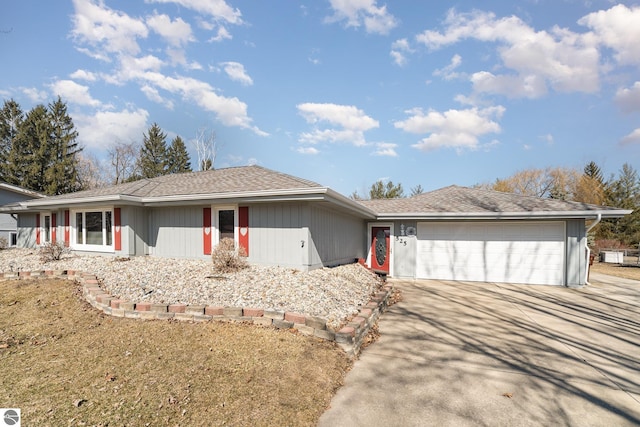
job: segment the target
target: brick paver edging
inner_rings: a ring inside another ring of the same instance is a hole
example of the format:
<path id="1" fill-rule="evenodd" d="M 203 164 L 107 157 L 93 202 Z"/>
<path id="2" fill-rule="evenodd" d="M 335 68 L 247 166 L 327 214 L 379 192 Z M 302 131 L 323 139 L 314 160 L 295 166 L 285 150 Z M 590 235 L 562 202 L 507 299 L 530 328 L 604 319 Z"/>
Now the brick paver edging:
<path id="1" fill-rule="evenodd" d="M 0 279 L 59 278 L 74 280 L 82 285 L 84 298 L 95 308 L 111 316 L 149 320 L 166 320 L 170 319 L 196 322 L 201 321 L 221 320 L 247 322 L 263 326 L 271 326 L 281 329 L 295 328 L 302 334 L 336 342 L 350 357 L 355 357 L 359 352 L 362 344 L 369 331 L 388 306 L 393 287 L 388 283 L 364 306 L 360 308 L 358 314 L 337 332 L 327 328 L 325 319 L 303 315 L 298 313 L 242 307 L 223 307 L 200 305 L 170 304 L 158 304 L 147 302 L 132 302 L 118 299 L 103 291 L 96 275 L 72 270 L 44 270 L 42 271 L 25 271 L 0 273 Z"/>

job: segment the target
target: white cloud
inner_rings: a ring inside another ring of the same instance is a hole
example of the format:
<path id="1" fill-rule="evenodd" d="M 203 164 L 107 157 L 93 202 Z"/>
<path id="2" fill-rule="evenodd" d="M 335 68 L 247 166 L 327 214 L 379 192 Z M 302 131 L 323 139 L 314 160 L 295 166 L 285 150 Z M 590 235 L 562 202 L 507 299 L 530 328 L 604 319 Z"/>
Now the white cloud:
<path id="1" fill-rule="evenodd" d="M 413 51 L 415 50 L 411 48 L 407 39 L 403 38 L 404 39 L 399 39 L 392 43 L 390 55 L 394 59 L 394 63 L 399 66 L 405 66 L 408 62 L 406 54 L 415 52 Z"/>
<path id="2" fill-rule="evenodd" d="M 393 143 L 376 143 L 376 148 L 372 154 L 377 156 L 398 157 L 396 150 L 397 144 Z"/>
<path id="3" fill-rule="evenodd" d="M 139 53 L 140 49 L 137 42 L 137 38 L 146 38 L 148 34 L 148 29 L 142 20 L 133 18 L 123 12 L 115 11 L 105 6 L 101 1 L 97 4 L 90 0 L 73 0 L 75 11 L 72 19 L 74 24 L 72 35 L 76 40 L 91 45 L 96 53 L 91 56 L 106 59 L 104 52 L 121 54 L 122 53 L 135 55 Z"/>
<path id="4" fill-rule="evenodd" d="M 95 73 L 88 71 L 80 69 L 79 69 L 69 75 L 73 79 L 80 80 L 84 80 L 89 82 L 93 82 L 97 81 L 98 77 Z"/>
<path id="5" fill-rule="evenodd" d="M 120 112 L 102 111 L 92 115 L 74 115 L 74 123 L 78 131 L 78 142 L 86 147 L 103 150 L 116 142 L 124 142 L 137 141 L 141 139 L 141 135 L 146 131 L 147 127 L 148 112 L 143 109 L 139 109 L 132 111 L 126 109 Z"/>
<path id="6" fill-rule="evenodd" d="M 485 91 L 514 96 L 536 97 L 547 92 L 547 85 L 560 92 L 582 92 L 591 93 L 599 90 L 599 54 L 596 41 L 592 34 L 578 34 L 565 29 L 555 27 L 549 31 L 536 31 L 519 18 L 514 16 L 499 19 L 492 13 L 475 11 L 470 13 L 459 13 L 453 9 L 446 15 L 444 32 L 428 30 L 416 36 L 416 40 L 433 50 L 469 39 L 498 44 L 497 52 L 502 61 L 502 66 L 514 72 L 498 76 L 485 71 L 474 74 L 474 88 L 478 91 Z M 524 86 L 518 89 L 518 85 Z"/>
<path id="7" fill-rule="evenodd" d="M 173 102 L 171 100 L 165 99 L 162 97 L 157 89 L 148 85 L 143 85 L 140 89 L 145 95 L 148 99 L 159 104 L 164 105 L 167 109 L 173 110 L 174 106 Z"/>
<path id="8" fill-rule="evenodd" d="M 296 151 L 301 154 L 310 155 L 315 155 L 319 154 L 320 151 L 317 149 L 313 147 L 299 147 Z"/>
<path id="9" fill-rule="evenodd" d="M 530 98 L 532 99 L 539 98 L 548 92 L 546 83 L 543 78 L 535 74 L 525 75 L 495 75 L 486 71 L 483 71 L 472 74 L 470 79 L 476 92 L 483 93 L 501 94 L 510 98 Z"/>
<path id="10" fill-rule="evenodd" d="M 179 76 L 177 77 L 171 77 L 155 72 L 145 72 L 139 77 L 156 87 L 172 93 L 181 95 L 184 99 L 195 103 L 206 110 L 214 113 L 220 122 L 227 126 L 234 126 L 249 129 L 258 135 L 264 136 L 269 135 L 252 124 L 252 120 L 247 114 L 247 104 L 234 97 L 225 97 L 220 95 L 207 83 L 192 78 Z"/>
<path id="11" fill-rule="evenodd" d="M 637 40 L 640 40 L 640 7 L 628 7 L 622 4 L 619 4 L 607 10 L 603 10 L 589 14 L 578 21 L 579 24 L 586 26 L 592 29 L 599 43 L 600 43 L 612 49 L 616 52 L 615 59 L 622 64 L 640 64 L 640 45 Z"/>
<path id="12" fill-rule="evenodd" d="M 549 145 L 553 145 L 555 141 L 553 135 L 549 134 L 544 135 L 540 136 L 540 139 L 544 141 Z"/>
<path id="13" fill-rule="evenodd" d="M 48 94 L 44 91 L 39 90 L 35 88 L 23 88 L 25 87 L 19 89 L 24 94 L 34 103 L 41 103 L 45 102 L 48 98 Z"/>
<path id="14" fill-rule="evenodd" d="M 100 101 L 93 98 L 89 93 L 89 87 L 81 85 L 71 80 L 59 80 L 50 85 L 51 90 L 55 96 L 59 96 L 65 100 L 75 104 L 96 107 L 101 105 Z"/>
<path id="15" fill-rule="evenodd" d="M 325 22 L 332 23 L 346 20 L 346 27 L 359 27 L 363 25 L 368 33 L 388 34 L 390 30 L 394 28 L 398 25 L 398 21 L 394 16 L 387 12 L 386 5 L 378 8 L 376 0 L 330 0 L 331 6 L 334 12 L 332 16 L 326 18 Z"/>
<path id="16" fill-rule="evenodd" d="M 622 138 L 621 143 L 621 144 L 625 145 L 632 144 L 640 144 L 640 128 L 637 128 L 629 134 Z"/>
<path id="17" fill-rule="evenodd" d="M 450 63 L 445 67 L 441 69 L 435 70 L 433 73 L 434 76 L 442 76 L 446 80 L 452 80 L 456 78 L 460 77 L 460 73 L 454 72 L 462 63 L 462 57 L 456 53 L 452 58 Z"/>
<path id="18" fill-rule="evenodd" d="M 636 81 L 632 87 L 628 88 L 622 88 L 617 91 L 615 96 L 615 100 L 618 105 L 623 111 L 627 112 L 640 111 L 640 81 Z"/>
<path id="19" fill-rule="evenodd" d="M 229 39 L 232 39 L 232 37 L 228 30 L 224 27 L 219 27 L 217 32 L 215 36 L 211 37 L 208 42 L 218 42 Z"/>
<path id="20" fill-rule="evenodd" d="M 216 21 L 225 21 L 232 24 L 242 24 L 241 13 L 239 9 L 235 9 L 228 5 L 225 0 L 144 0 L 148 3 L 174 3 L 197 12 L 208 15 Z"/>
<path id="21" fill-rule="evenodd" d="M 227 75 L 234 81 L 241 83 L 242 85 L 249 86 L 253 84 L 253 81 L 244 68 L 243 64 L 236 62 L 224 62 L 220 64 Z"/>
<path id="22" fill-rule="evenodd" d="M 149 27 L 164 38 L 172 46 L 176 47 L 183 46 L 189 42 L 194 40 L 191 28 L 191 26 L 180 18 L 173 20 L 167 15 L 157 13 L 147 18 L 146 22 Z"/>
<path id="23" fill-rule="evenodd" d="M 426 113 L 421 109 L 417 108 L 407 111 L 410 117 L 403 121 L 394 122 L 395 127 L 414 134 L 429 134 L 413 147 L 424 151 L 445 147 L 449 147 L 459 149 L 477 149 L 480 144 L 479 138 L 486 134 L 495 134 L 501 131 L 500 125 L 493 119 L 501 117 L 505 110 L 501 105 L 482 109 L 474 108 L 462 110 L 449 110 L 443 113 L 431 110 Z"/>
<path id="24" fill-rule="evenodd" d="M 317 143 L 322 141 L 351 143 L 357 146 L 362 146 L 367 144 L 363 133 L 369 130 L 379 127 L 379 122 L 368 116 L 361 110 L 353 106 L 341 105 L 326 103 L 304 103 L 297 106 L 299 112 L 305 119 L 308 123 L 313 124 L 315 128 L 310 132 L 301 134 L 299 141 L 309 143 Z M 316 126 L 327 123 L 329 128 L 321 129 Z"/>

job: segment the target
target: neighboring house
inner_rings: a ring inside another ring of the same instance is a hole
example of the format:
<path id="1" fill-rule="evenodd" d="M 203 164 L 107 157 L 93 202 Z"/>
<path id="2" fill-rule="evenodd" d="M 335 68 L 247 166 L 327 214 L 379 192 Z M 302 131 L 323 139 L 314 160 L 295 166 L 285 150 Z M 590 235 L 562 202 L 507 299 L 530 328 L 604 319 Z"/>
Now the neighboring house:
<path id="1" fill-rule="evenodd" d="M 3 182 L 0 182 L 0 205 L 14 204 L 14 203 L 37 198 L 44 197 L 44 196 L 36 192 L 29 190 Z M 0 237 L 5 238 L 9 246 L 15 246 L 17 243 L 17 220 L 15 214 L 7 213 L 0 213 Z"/>
<path id="2" fill-rule="evenodd" d="M 364 259 L 370 268 L 394 277 L 565 285 L 581 285 L 586 282 L 588 263 L 585 221 L 624 216 L 631 211 L 579 203 L 519 196 L 512 194 L 453 186 L 405 199 L 355 201 L 319 184 L 257 166 L 250 166 L 163 176 L 104 188 L 21 202 L 16 206 L 3 206 L 0 211 L 18 214 L 18 247 L 33 247 L 52 241 L 63 242 L 76 252 L 89 252 L 125 256 L 148 255 L 166 257 L 207 258 L 222 237 L 230 237 L 246 250 L 250 263 L 308 270 Z"/>

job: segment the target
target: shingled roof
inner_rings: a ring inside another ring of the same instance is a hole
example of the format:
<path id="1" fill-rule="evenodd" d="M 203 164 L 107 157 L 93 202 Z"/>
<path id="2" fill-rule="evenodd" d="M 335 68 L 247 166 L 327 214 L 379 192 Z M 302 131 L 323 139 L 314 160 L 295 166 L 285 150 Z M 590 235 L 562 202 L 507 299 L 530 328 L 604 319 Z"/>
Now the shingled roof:
<path id="1" fill-rule="evenodd" d="M 374 214 L 366 207 L 318 183 L 275 171 L 259 166 L 245 166 L 178 174 L 173 174 L 100 188 L 21 202 L 11 206 L 3 206 L 0 211 L 36 211 L 44 209 L 56 209 L 63 206 L 79 206 L 108 204 L 121 205 L 126 204 L 152 206 L 164 205 L 203 204 L 224 201 L 228 203 L 237 203 L 243 201 L 311 200 L 330 203 L 334 206 L 367 218 L 374 218 Z"/>
<path id="2" fill-rule="evenodd" d="M 120 195 L 141 198 L 148 198 L 172 196 L 188 196 L 222 194 L 226 193 L 267 192 L 283 190 L 318 188 L 324 188 L 317 183 L 299 178 L 258 166 L 245 166 L 177 174 L 171 174 L 117 185 L 50 197 L 47 200 L 65 199 L 92 198 L 116 195 Z"/>
<path id="3" fill-rule="evenodd" d="M 599 213 L 604 217 L 608 216 L 617 217 L 629 212 L 612 207 L 576 202 L 526 196 L 477 188 L 462 187 L 454 185 L 408 198 L 367 200 L 360 203 L 377 213 L 379 217 L 391 219 L 395 217 L 402 218 L 414 217 L 419 218 L 448 217 L 457 218 L 464 217 L 521 217 L 544 216 L 580 217 L 595 216 Z"/>

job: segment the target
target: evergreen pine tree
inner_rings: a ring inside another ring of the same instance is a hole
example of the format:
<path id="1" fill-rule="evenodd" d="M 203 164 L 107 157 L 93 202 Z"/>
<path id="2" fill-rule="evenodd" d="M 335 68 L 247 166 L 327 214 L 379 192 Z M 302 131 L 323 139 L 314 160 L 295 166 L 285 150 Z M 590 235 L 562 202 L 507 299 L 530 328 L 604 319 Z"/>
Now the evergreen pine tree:
<path id="1" fill-rule="evenodd" d="M 7 182 L 40 192 L 45 192 L 44 179 L 49 157 L 48 142 L 52 133 L 47 110 L 44 105 L 39 105 L 29 111 L 19 127 L 17 136 L 9 154 Z"/>
<path id="2" fill-rule="evenodd" d="M 184 143 L 180 136 L 176 136 L 169 147 L 167 153 L 167 173 L 171 174 L 174 173 L 180 173 L 193 171 L 192 170 L 190 162 L 190 157 L 187 151 Z"/>
<path id="3" fill-rule="evenodd" d="M 143 145 L 140 152 L 140 170 L 142 178 L 151 178 L 165 175 L 167 170 L 167 154 L 166 135 L 155 122 L 143 137 Z"/>
<path id="4" fill-rule="evenodd" d="M 9 172 L 8 162 L 10 153 L 17 138 L 19 128 L 24 118 L 24 114 L 17 102 L 12 99 L 4 102 L 3 107 L 0 111 L 0 181 L 7 181 Z"/>
<path id="5" fill-rule="evenodd" d="M 75 129 L 72 119 L 67 113 L 67 107 L 59 96 L 56 101 L 49 105 L 49 118 L 51 126 L 51 138 L 48 145 L 49 157 L 48 164 L 44 176 L 46 184 L 45 189 L 45 193 L 51 195 L 56 195 L 63 194 L 79 190 L 80 186 L 78 175 L 78 164 L 79 160 L 78 155 L 82 150 L 78 145 L 76 141 L 78 133 Z"/>

